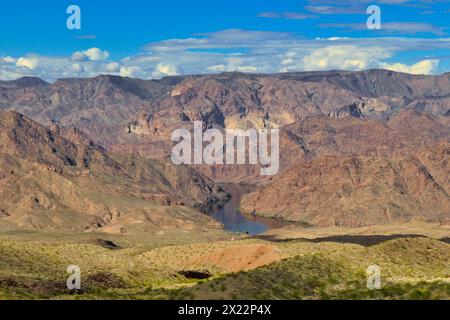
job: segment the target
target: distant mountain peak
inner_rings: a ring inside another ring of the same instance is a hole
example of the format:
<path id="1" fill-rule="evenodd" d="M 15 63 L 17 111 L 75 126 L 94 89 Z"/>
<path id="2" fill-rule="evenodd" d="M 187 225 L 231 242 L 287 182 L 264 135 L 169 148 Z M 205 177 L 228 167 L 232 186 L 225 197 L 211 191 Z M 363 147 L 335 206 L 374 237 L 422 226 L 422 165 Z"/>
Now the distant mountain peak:
<path id="1" fill-rule="evenodd" d="M 45 86 L 50 84 L 41 79 L 37 77 L 29 76 L 25 76 L 15 80 L 9 81 L 0 81 L 1 84 L 4 85 L 14 86 L 23 88 L 28 87 L 30 87 Z"/>

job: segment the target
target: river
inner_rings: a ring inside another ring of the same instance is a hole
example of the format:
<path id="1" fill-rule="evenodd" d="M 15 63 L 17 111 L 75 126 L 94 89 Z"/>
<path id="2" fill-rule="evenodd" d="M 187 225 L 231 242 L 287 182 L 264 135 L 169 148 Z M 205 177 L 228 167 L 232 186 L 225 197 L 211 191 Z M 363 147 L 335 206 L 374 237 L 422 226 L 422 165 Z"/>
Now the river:
<path id="1" fill-rule="evenodd" d="M 265 232 L 270 229 L 283 227 L 290 224 L 289 223 L 273 219 L 249 215 L 243 215 L 240 211 L 240 203 L 241 197 L 243 194 L 253 191 L 252 187 L 233 184 L 230 184 L 223 187 L 232 194 L 231 200 L 222 208 L 209 215 L 223 225 L 225 230 L 234 233 L 248 233 L 251 237 Z"/>
<path id="2" fill-rule="evenodd" d="M 234 194 L 230 201 L 222 208 L 211 215 L 211 217 L 224 225 L 224 229 L 231 232 L 240 233 L 247 233 L 252 236 L 262 233 L 268 230 L 269 226 L 265 223 L 260 221 L 256 217 L 254 218 L 250 216 L 244 215 L 239 211 L 240 195 L 238 194 Z"/>

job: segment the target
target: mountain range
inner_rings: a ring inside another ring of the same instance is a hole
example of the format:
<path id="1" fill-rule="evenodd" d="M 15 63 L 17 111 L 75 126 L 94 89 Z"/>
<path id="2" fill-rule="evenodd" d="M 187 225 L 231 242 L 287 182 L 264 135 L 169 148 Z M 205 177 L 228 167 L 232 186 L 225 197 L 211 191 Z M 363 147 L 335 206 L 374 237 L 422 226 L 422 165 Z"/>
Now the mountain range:
<path id="1" fill-rule="evenodd" d="M 450 217 L 450 74 L 435 76 L 412 75 L 383 70 L 370 70 L 359 72 L 333 71 L 277 74 L 269 75 L 230 73 L 211 75 L 176 76 L 150 81 L 112 76 L 102 76 L 90 79 L 62 79 L 52 83 L 29 77 L 0 83 L 1 136 L 0 221 L 33 228 L 70 226 L 88 228 L 106 228 L 126 230 L 133 218 L 138 222 L 153 220 L 153 213 L 146 206 L 189 208 L 190 218 L 197 217 L 193 208 L 204 210 L 209 206 L 225 202 L 229 196 L 219 183 L 242 183 L 254 185 L 254 192 L 244 196 L 241 205 L 245 212 L 299 222 L 313 226 L 336 226 L 357 227 L 419 220 L 433 223 L 448 224 Z M 278 176 L 260 177 L 257 165 L 175 167 L 170 163 L 171 133 L 178 128 L 192 128 L 193 121 L 204 121 L 205 128 L 279 128 L 281 132 L 280 143 L 281 168 Z M 184 220 L 178 216 L 160 212 L 161 219 Z M 89 190 L 98 190 L 94 196 Z"/>

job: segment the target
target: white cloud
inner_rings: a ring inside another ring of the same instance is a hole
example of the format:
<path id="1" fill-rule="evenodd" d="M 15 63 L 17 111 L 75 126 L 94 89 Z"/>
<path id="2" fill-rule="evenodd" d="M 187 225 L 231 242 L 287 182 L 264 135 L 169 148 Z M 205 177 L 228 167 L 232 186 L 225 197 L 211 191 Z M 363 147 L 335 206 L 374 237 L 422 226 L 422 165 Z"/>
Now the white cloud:
<path id="1" fill-rule="evenodd" d="M 130 66 L 132 67 L 121 67 L 120 70 L 120 76 L 127 77 L 135 77 L 140 72 L 140 68 L 135 66 Z"/>
<path id="2" fill-rule="evenodd" d="M 213 65 L 206 68 L 206 70 L 211 71 L 215 73 L 218 72 L 222 72 L 226 71 L 226 66 L 223 64 L 219 64 L 221 65 Z"/>
<path id="3" fill-rule="evenodd" d="M 238 66 L 237 68 L 236 66 L 236 71 L 247 73 L 256 73 L 258 71 L 258 67 L 252 66 Z"/>
<path id="4" fill-rule="evenodd" d="M 1 57 L 1 61 L 8 63 L 15 64 L 17 61 L 18 60 L 14 58 L 9 56 L 7 56 L 2 58 Z"/>
<path id="5" fill-rule="evenodd" d="M 75 74 L 79 74 L 83 72 L 84 72 L 84 70 L 83 66 L 78 63 L 74 63 L 76 64 L 73 64 L 69 67 L 71 71 L 75 73 Z"/>
<path id="6" fill-rule="evenodd" d="M 53 81 L 59 78 L 70 77 L 92 77 L 104 73 L 113 73 L 110 71 L 106 71 L 110 61 L 95 61 L 88 59 L 77 59 L 74 61 L 73 56 L 67 57 L 46 56 L 34 54 L 30 54 L 23 57 L 8 57 L 0 58 L 0 78 L 9 80 L 18 78 L 24 76 L 36 76 L 49 81 Z"/>
<path id="7" fill-rule="evenodd" d="M 88 57 L 83 53 L 79 51 L 78 51 L 74 53 L 73 53 L 71 57 L 71 60 L 74 61 L 78 61 L 80 62 L 89 60 L 88 59 Z"/>
<path id="8" fill-rule="evenodd" d="M 174 75 L 178 75 L 178 72 L 176 66 L 170 64 L 166 64 L 160 63 L 156 66 L 156 71 L 163 75 L 173 76 Z"/>
<path id="9" fill-rule="evenodd" d="M 31 58 L 21 57 L 17 60 L 16 65 L 18 67 L 25 67 L 29 69 L 35 69 L 39 64 L 39 63 L 38 59 L 34 58 Z"/>
<path id="10" fill-rule="evenodd" d="M 228 64 L 219 64 L 207 66 L 205 69 L 205 72 L 211 72 L 215 73 L 226 72 L 231 72 L 235 71 L 247 73 L 255 73 L 260 71 L 260 67 L 251 65 L 245 65 L 245 63 L 246 59 L 236 57 L 232 57 L 224 60 Z"/>
<path id="11" fill-rule="evenodd" d="M 97 48 L 94 47 L 84 51 L 78 51 L 72 54 L 71 59 L 73 61 L 80 61 L 78 62 L 85 61 L 89 61 L 87 60 L 94 61 L 101 61 L 106 60 L 108 59 L 110 55 L 108 51 L 102 51 L 101 49 Z"/>
<path id="12" fill-rule="evenodd" d="M 439 60 L 433 59 L 426 59 L 428 60 L 423 60 L 415 64 L 409 66 L 405 64 L 400 63 L 396 63 L 392 64 L 384 63 L 382 65 L 383 68 L 394 71 L 413 74 L 424 75 L 429 75 L 435 73 L 436 70 L 439 64 Z"/>
<path id="13" fill-rule="evenodd" d="M 91 48 L 83 52 L 90 60 L 95 61 L 100 61 L 108 59 L 110 55 L 108 51 L 103 51 L 98 48 Z"/>
<path id="14" fill-rule="evenodd" d="M 338 46 L 330 46 L 316 50 L 303 58 L 302 61 L 301 69 L 306 70 L 328 70 L 332 69 L 349 70 L 359 70 L 376 67 L 379 65 L 379 59 L 389 58 L 391 54 L 381 47 L 373 47 L 363 48 L 352 45 L 342 45 Z"/>
<path id="15" fill-rule="evenodd" d="M 108 73 L 109 72 L 115 73 L 120 71 L 120 66 L 119 64 L 115 62 L 110 62 L 112 63 L 108 63 L 105 67 L 105 69 Z"/>
<path id="16" fill-rule="evenodd" d="M 229 72 L 234 71 L 253 73 L 269 73 L 293 71 L 327 70 L 332 69 L 359 70 L 371 68 L 388 68 L 399 71 L 415 73 L 436 73 L 445 68 L 436 60 L 425 60 L 406 65 L 400 56 L 402 52 L 416 52 L 424 56 L 431 50 L 450 50 L 450 38 L 439 38 L 435 39 L 423 38 L 382 37 L 374 38 L 343 38 L 337 37 L 305 39 L 293 34 L 272 32 L 239 30 L 235 29 L 200 35 L 184 39 L 172 39 L 146 45 L 143 52 L 115 61 L 111 60 L 109 52 L 98 48 L 77 51 L 70 56 L 60 57 L 31 54 L 21 57 L 0 57 L 0 79 L 12 79 L 25 75 L 38 76 L 50 82 L 63 77 L 92 77 L 102 74 L 112 74 L 146 79 L 157 78 L 169 75 Z"/>

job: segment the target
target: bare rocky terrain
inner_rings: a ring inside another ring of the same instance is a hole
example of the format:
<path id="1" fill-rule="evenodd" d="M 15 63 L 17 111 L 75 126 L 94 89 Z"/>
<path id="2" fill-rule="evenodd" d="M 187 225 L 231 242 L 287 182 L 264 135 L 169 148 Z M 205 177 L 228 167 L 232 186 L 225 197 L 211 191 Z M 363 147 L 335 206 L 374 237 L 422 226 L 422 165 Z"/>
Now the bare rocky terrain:
<path id="1" fill-rule="evenodd" d="M 46 128 L 40 126 L 38 135 L 29 130 L 23 130 L 40 140 L 40 144 L 27 145 L 25 136 L 19 136 L 3 145 L 3 153 L 43 163 L 59 174 L 69 167 L 81 177 L 99 174 L 115 177 L 145 181 L 149 177 L 159 176 L 146 188 L 154 188 L 151 192 L 127 188 L 125 193 L 139 194 L 140 198 L 165 204 L 199 207 L 208 203 L 209 192 L 220 191 L 215 183 L 242 183 L 256 185 L 256 191 L 243 198 L 242 207 L 246 212 L 295 221 L 315 226 L 361 226 L 418 220 L 446 224 L 450 214 L 449 182 L 450 96 L 450 74 L 435 76 L 418 76 L 383 70 L 370 70 L 359 72 L 336 71 L 257 75 L 226 73 L 215 75 L 179 76 L 150 81 L 112 76 L 102 76 L 90 79 L 63 79 L 51 84 L 35 78 L 26 78 L 0 83 L 0 109 L 15 110 L 50 128 L 56 134 L 50 138 L 45 132 Z M 172 145 L 169 135 L 177 128 L 192 128 L 193 121 L 204 121 L 205 128 L 281 128 L 280 154 L 281 168 L 278 176 L 261 177 L 257 166 L 197 166 L 192 169 L 171 167 L 167 163 Z M 201 184 L 190 190 L 178 190 L 180 176 L 194 177 Z M 14 124 L 26 126 L 28 122 L 21 120 Z"/>
<path id="2" fill-rule="evenodd" d="M 88 140 L 75 129 L 53 131 L 14 111 L 1 111 L 0 116 L 0 187 L 0 221 L 3 226 L 7 225 L 18 228 L 46 230 L 89 230 L 100 229 L 107 232 L 125 233 L 136 228 L 147 228 L 151 230 L 161 230 L 167 228 L 187 229 L 209 224 L 213 227 L 213 222 L 196 210 L 206 210 L 210 206 L 227 201 L 229 196 L 220 186 L 188 167 L 174 165 L 164 161 L 138 158 L 131 156 L 116 156 L 108 154 L 105 150 Z"/>

